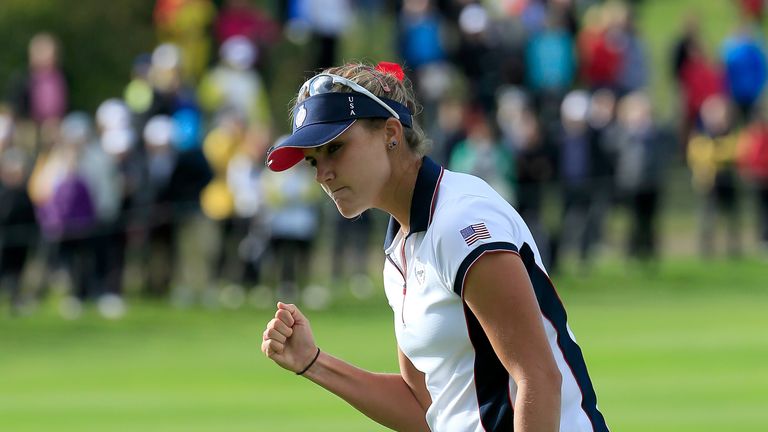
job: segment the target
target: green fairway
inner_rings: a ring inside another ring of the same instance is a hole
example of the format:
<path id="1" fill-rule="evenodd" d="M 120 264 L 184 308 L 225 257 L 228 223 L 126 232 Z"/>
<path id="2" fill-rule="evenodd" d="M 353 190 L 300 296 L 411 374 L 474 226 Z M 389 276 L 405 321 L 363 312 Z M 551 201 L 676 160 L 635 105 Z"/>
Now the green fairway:
<path id="1" fill-rule="evenodd" d="M 178 311 L 162 305 L 134 304 L 127 318 L 117 322 L 104 321 L 91 311 L 78 321 L 62 321 L 48 306 L 33 316 L 18 319 L 0 318 L 0 431 L 33 431 L 369 431 L 383 430 L 325 391 L 273 365 L 258 352 L 262 330 L 272 312 L 243 309 L 236 311 L 191 309 Z M 613 431 L 764 431 L 768 426 L 768 335 L 768 286 L 764 261 L 702 263 L 679 260 L 659 267 L 654 275 L 618 264 L 603 264 L 590 278 L 554 277 L 569 311 L 571 322 L 588 362 L 601 407 Z M 343 300 L 326 312 L 308 312 L 320 345 L 328 351 L 368 369 L 393 371 L 397 366 L 388 306 L 380 295 L 361 304 Z"/>

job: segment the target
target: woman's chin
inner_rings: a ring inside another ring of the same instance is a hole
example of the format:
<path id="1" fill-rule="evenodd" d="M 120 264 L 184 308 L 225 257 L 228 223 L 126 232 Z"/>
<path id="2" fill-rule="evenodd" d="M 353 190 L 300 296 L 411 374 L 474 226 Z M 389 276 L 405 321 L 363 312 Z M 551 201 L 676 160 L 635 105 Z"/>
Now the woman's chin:
<path id="1" fill-rule="evenodd" d="M 339 212 L 343 217 L 348 219 L 352 219 L 357 217 L 365 211 L 365 209 L 358 208 L 357 206 L 347 206 L 342 203 L 337 201 L 336 205 Z"/>

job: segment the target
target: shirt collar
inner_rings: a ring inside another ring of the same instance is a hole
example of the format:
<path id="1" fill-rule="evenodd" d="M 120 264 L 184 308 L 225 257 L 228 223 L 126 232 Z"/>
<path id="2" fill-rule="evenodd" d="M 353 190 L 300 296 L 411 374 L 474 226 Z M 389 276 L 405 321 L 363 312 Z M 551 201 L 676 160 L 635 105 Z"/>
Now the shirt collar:
<path id="1" fill-rule="evenodd" d="M 431 222 L 437 200 L 438 192 L 444 169 L 431 159 L 425 156 L 422 160 L 422 164 L 418 172 L 410 209 L 410 230 L 409 235 L 413 233 L 426 231 Z M 387 250 L 391 245 L 400 229 L 400 225 L 394 217 L 390 217 L 384 244 L 384 249 Z"/>

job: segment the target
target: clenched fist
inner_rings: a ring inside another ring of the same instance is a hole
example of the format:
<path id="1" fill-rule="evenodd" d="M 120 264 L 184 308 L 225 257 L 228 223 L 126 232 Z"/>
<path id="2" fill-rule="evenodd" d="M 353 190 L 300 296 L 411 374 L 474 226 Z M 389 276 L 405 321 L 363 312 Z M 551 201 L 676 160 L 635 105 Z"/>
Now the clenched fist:
<path id="1" fill-rule="evenodd" d="M 263 334 L 263 341 L 261 347 L 262 352 L 269 358 L 282 367 L 293 372 L 298 372 L 304 370 L 306 366 L 310 364 L 317 353 L 317 349 L 308 320 L 294 304 L 285 304 L 278 301 L 277 310 L 273 319 L 269 321 Z"/>

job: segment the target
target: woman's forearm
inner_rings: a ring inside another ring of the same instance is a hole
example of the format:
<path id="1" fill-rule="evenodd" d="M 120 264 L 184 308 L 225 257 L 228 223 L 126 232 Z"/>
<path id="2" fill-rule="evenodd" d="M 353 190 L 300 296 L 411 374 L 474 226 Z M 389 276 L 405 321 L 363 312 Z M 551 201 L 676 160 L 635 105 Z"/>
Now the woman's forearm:
<path id="1" fill-rule="evenodd" d="M 386 374 L 374 373 L 363 370 L 330 355 L 322 351 L 316 362 L 305 372 L 304 376 L 340 397 L 367 416 L 380 424 L 399 431 L 428 431 L 424 410 L 413 393 L 400 374 Z"/>
<path id="2" fill-rule="evenodd" d="M 553 378 L 545 382 L 536 384 L 523 380 L 517 383 L 517 392 L 514 409 L 514 430 L 518 432 L 557 432 L 559 429 L 561 405 L 560 380 Z"/>

